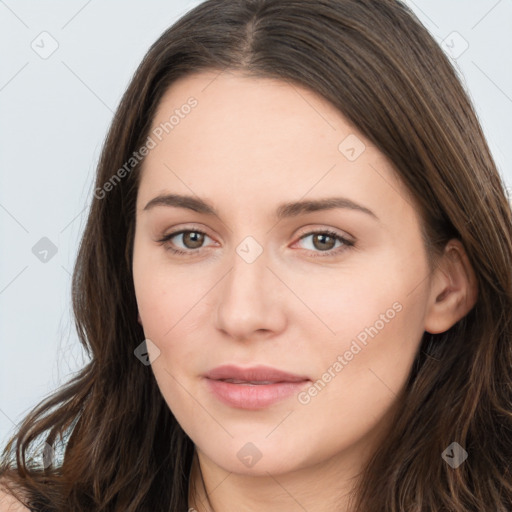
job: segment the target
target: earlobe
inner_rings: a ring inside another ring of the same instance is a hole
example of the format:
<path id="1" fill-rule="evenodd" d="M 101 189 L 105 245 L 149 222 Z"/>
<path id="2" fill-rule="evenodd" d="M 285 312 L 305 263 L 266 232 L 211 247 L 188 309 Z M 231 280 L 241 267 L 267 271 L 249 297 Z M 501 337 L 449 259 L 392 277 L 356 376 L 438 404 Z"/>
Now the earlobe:
<path id="1" fill-rule="evenodd" d="M 445 332 L 468 313 L 476 303 L 478 292 L 477 280 L 462 243 L 456 239 L 452 239 L 447 244 L 444 252 L 434 272 L 425 321 L 425 331 L 434 334 Z"/>

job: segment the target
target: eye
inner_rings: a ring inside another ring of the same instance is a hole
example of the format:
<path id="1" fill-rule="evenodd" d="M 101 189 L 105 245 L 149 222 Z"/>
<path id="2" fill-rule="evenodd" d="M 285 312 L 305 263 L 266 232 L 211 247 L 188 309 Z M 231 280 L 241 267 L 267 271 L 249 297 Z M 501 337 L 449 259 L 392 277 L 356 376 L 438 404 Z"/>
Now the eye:
<path id="1" fill-rule="evenodd" d="M 310 232 L 300 237 L 300 241 L 305 240 L 311 237 L 311 242 L 309 250 L 316 254 L 312 254 L 313 257 L 323 257 L 336 255 L 355 245 L 353 242 L 333 231 L 329 230 L 320 230 L 316 231 Z M 336 247 L 336 243 L 340 244 Z M 325 253 L 323 254 L 317 254 L 319 253 Z"/>
<path id="2" fill-rule="evenodd" d="M 164 245 L 165 249 L 170 251 L 173 253 L 183 255 L 197 252 L 197 250 L 202 248 L 205 238 L 210 238 L 207 234 L 202 231 L 194 229 L 195 230 L 182 230 L 167 234 L 157 242 Z M 175 238 L 179 239 L 181 236 L 182 249 L 174 247 L 176 242 L 169 243 Z"/>
<path id="3" fill-rule="evenodd" d="M 319 257 L 332 256 L 344 251 L 356 244 L 333 231 L 329 230 L 320 230 L 307 233 L 300 237 L 299 242 L 311 238 L 310 248 L 306 248 L 312 252 L 312 257 Z M 156 242 L 161 244 L 168 250 L 175 254 L 182 255 L 189 255 L 197 253 L 202 249 L 206 238 L 212 239 L 204 232 L 197 229 L 191 229 L 177 231 L 167 234 Z M 173 239 L 179 240 L 181 236 L 181 248 L 177 247 Z"/>

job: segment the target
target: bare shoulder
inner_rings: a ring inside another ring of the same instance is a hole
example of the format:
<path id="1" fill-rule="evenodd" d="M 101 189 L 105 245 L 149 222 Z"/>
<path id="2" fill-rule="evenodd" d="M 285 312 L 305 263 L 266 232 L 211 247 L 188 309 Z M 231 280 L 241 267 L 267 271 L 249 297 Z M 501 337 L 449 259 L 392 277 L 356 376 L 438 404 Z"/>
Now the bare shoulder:
<path id="1" fill-rule="evenodd" d="M 5 481 L 5 479 L 0 479 L 0 512 L 30 512 L 29 509 L 19 502 L 15 497 L 10 494 L 6 492 L 2 485 Z"/>

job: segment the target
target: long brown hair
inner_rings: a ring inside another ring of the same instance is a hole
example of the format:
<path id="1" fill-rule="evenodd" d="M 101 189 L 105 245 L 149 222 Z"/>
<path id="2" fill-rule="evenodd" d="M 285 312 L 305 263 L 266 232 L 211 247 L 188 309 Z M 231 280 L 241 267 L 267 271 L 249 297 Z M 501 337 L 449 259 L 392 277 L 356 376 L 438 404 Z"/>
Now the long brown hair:
<path id="1" fill-rule="evenodd" d="M 353 509 L 363 512 L 388 512 L 512 510 L 512 222 L 509 202 L 474 110 L 449 59 L 407 6 L 396 0 L 207 0 L 181 18 L 154 43 L 138 68 L 115 114 L 98 166 L 95 192 L 73 273 L 73 306 L 78 334 L 91 360 L 76 377 L 39 405 L 28 415 L 5 449 L 2 473 L 44 511 L 186 511 L 188 476 L 195 448 L 165 403 L 151 371 L 133 355 L 145 336 L 139 323 L 131 267 L 139 162 L 106 192 L 104 186 L 146 141 L 158 103 L 173 80 L 200 70 L 238 70 L 250 76 L 275 78 L 307 87 L 328 100 L 391 161 L 420 208 L 432 263 L 451 237 L 462 241 L 478 280 L 479 296 L 473 309 L 444 334 L 425 333 L 406 388 L 399 398 L 394 426 L 361 475 Z M 52 445 L 62 455 L 43 470 L 34 463 L 35 446 Z M 440 455 L 454 441 L 468 452 L 468 459 L 455 470 Z"/>

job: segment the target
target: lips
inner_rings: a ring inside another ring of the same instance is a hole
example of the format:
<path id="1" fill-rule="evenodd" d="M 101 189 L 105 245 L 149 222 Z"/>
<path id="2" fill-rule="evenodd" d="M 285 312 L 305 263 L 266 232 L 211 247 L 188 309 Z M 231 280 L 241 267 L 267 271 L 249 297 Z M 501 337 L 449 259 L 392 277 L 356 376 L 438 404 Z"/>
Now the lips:
<path id="1" fill-rule="evenodd" d="M 259 366 L 244 368 L 232 365 L 224 365 L 209 371 L 204 377 L 209 390 L 221 402 L 232 407 L 243 409 L 262 409 L 300 392 L 303 387 L 311 382 L 308 377 L 289 373 L 273 368 L 265 366 Z"/>

